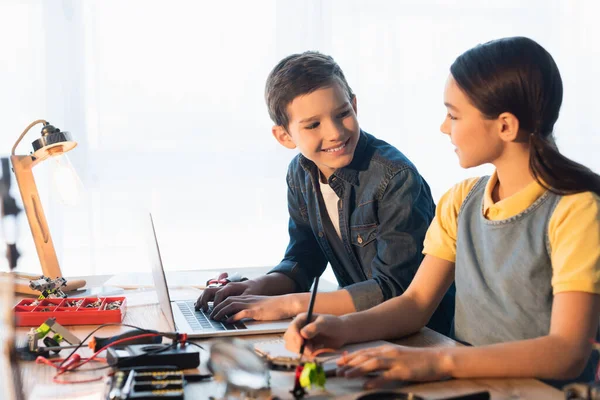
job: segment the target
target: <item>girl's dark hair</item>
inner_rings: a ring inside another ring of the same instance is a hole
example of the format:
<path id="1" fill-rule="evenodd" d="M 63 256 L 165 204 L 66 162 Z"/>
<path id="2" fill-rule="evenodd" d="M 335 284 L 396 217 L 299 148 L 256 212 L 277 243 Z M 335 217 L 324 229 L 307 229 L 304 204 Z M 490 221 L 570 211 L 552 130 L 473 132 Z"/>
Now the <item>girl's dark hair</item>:
<path id="1" fill-rule="evenodd" d="M 494 119 L 504 112 L 510 112 L 519 120 L 520 134 L 524 133 L 529 135 L 530 153 L 529 168 L 536 181 L 548 190 L 563 195 L 590 191 L 600 195 L 600 176 L 584 166 L 564 156 L 558 151 L 553 138 L 553 129 L 561 107 L 563 92 L 562 80 L 558 68 L 551 55 L 541 46 L 533 40 L 523 37 L 512 37 L 491 41 L 477 46 L 460 55 L 451 66 L 450 71 L 456 82 L 472 103 L 486 118 Z"/>
<path id="2" fill-rule="evenodd" d="M 288 128 L 289 118 L 287 111 L 287 107 L 296 97 L 314 92 L 319 89 L 332 86 L 336 82 L 340 84 L 350 101 L 354 98 L 354 94 L 347 81 L 341 69 L 331 56 L 325 55 L 315 51 L 308 51 L 303 53 L 290 55 L 279 62 L 270 73 L 267 79 L 265 87 L 265 97 L 270 117 L 275 124 Z"/>

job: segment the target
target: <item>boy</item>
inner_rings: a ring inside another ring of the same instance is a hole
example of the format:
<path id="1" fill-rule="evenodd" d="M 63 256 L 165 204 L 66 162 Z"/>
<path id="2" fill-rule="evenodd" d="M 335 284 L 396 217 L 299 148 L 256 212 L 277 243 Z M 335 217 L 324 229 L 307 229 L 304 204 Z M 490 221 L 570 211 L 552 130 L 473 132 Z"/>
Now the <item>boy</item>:
<path id="1" fill-rule="evenodd" d="M 215 301 L 211 317 L 218 320 L 226 319 L 230 322 L 246 318 L 269 320 L 289 318 L 307 310 L 310 295 L 308 291 L 315 277 L 323 272 L 329 262 L 342 289 L 316 295 L 314 313 L 341 315 L 367 309 L 402 293 L 410 284 L 422 259 L 423 239 L 434 214 L 435 207 L 427 184 L 410 161 L 394 147 L 362 131 L 356 117 L 357 101 L 340 68 L 331 57 L 315 52 L 306 52 L 285 57 L 271 72 L 266 83 L 265 96 L 271 118 L 275 124 L 271 131 L 278 142 L 289 149 L 299 148 L 300 153 L 290 163 L 287 175 L 290 241 L 283 260 L 265 276 L 241 282 L 232 282 L 217 288 L 207 288 L 198 299 L 195 307 L 207 310 L 209 301 Z M 454 311 L 453 293 L 449 292 L 427 326 L 445 334 L 449 333 Z"/>

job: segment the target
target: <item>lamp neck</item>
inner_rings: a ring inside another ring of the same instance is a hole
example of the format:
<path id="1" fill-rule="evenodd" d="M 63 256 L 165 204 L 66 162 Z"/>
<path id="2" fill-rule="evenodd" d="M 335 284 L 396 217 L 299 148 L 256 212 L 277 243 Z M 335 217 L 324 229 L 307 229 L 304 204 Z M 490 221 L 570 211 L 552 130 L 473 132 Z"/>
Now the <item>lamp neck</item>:
<path id="1" fill-rule="evenodd" d="M 48 122 L 45 120 L 41 119 L 33 122 L 26 128 L 17 140 L 12 148 L 12 153 L 11 153 L 14 157 L 16 149 L 17 146 L 26 134 L 31 128 L 39 123 L 41 123 L 48 126 Z"/>

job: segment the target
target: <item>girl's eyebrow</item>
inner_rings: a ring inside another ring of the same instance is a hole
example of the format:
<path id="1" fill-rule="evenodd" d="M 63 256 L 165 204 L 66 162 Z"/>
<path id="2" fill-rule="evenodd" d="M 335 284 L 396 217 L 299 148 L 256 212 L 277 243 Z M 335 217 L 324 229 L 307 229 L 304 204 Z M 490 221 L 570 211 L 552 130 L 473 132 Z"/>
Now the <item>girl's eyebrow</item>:
<path id="1" fill-rule="evenodd" d="M 454 110 L 457 110 L 457 108 L 450 103 L 446 102 L 444 102 L 444 104 L 445 106 Z"/>

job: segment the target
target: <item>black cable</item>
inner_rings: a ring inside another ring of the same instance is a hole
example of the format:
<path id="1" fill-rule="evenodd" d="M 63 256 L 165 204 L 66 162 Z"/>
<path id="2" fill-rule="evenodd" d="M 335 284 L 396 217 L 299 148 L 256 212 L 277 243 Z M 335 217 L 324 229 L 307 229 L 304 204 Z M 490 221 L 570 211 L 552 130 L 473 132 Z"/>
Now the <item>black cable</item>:
<path id="1" fill-rule="evenodd" d="M 81 348 L 84 346 L 86 341 L 94 334 L 101 329 L 108 326 L 121 326 L 128 327 L 139 330 L 140 332 L 147 333 L 158 334 L 164 337 L 166 334 L 164 335 L 157 331 L 141 328 L 133 325 L 121 323 L 106 323 L 101 325 L 100 325 L 85 337 L 61 363 L 58 367 L 62 367 L 65 362 L 74 354 Z"/>
<path id="2" fill-rule="evenodd" d="M 138 355 L 126 361 L 129 362 L 132 360 L 157 354 L 164 351 L 174 348 L 179 344 L 178 340 L 181 335 L 171 332 L 161 332 L 154 330 L 142 328 L 133 325 L 121 323 L 105 323 L 97 327 L 84 338 L 59 365 L 59 368 L 74 354 L 85 345 L 86 341 L 102 328 L 110 326 L 120 326 L 132 328 L 138 330 L 143 334 L 147 333 L 154 334 L 173 339 L 173 343 L 162 348 L 153 351 Z M 116 365 L 108 365 L 96 368 L 77 370 L 79 369 L 67 370 L 64 372 L 89 372 L 112 368 L 119 368 L 118 362 Z M 185 339 L 182 343 L 193 345 L 203 350 L 205 350 L 203 346 Z"/>
<path id="3" fill-rule="evenodd" d="M 206 350 L 202 346 L 194 342 L 187 340 L 185 341 L 184 342 L 184 343 L 192 345 L 197 347 L 203 350 Z"/>
<path id="4" fill-rule="evenodd" d="M 128 363 L 132 360 L 140 358 L 145 356 L 154 355 L 159 353 L 176 347 L 179 344 L 175 342 L 162 348 L 153 351 L 138 355 L 134 357 L 127 360 Z M 117 368 L 120 366 L 117 364 L 115 365 L 108 365 L 100 367 L 88 369 L 77 370 L 67 370 L 67 372 L 88 372 L 102 370 L 110 368 Z M 187 340 L 182 343 L 192 345 L 201 349 L 201 350 L 205 350 L 204 347 L 192 341 Z"/>
<path id="5" fill-rule="evenodd" d="M 86 341 L 93 335 L 101 329 L 110 326 L 120 326 L 129 327 L 138 330 L 142 333 L 147 333 L 161 335 L 159 336 L 170 338 L 174 340 L 172 344 L 156 350 L 156 351 L 146 353 L 136 356 L 130 360 L 136 359 L 140 357 L 156 354 L 174 347 L 178 344 L 177 340 L 180 335 L 172 332 L 159 332 L 159 331 L 142 328 L 133 325 L 121 323 L 107 323 L 98 326 L 83 339 L 60 364 L 59 368 L 75 353 L 84 346 Z M 184 343 L 193 345 L 203 350 L 205 350 L 203 346 L 185 339 Z M 104 369 L 114 366 L 107 365 L 107 366 L 91 369 L 79 370 L 82 371 L 90 371 Z M 66 370 L 70 372 L 75 370 Z"/>
<path id="6" fill-rule="evenodd" d="M 177 342 L 172 344 L 166 345 L 162 348 L 135 356 L 125 361 L 127 363 L 131 362 L 131 361 L 139 358 L 158 354 L 164 351 L 169 350 L 177 346 Z M 100 367 L 88 369 L 83 369 L 79 370 L 77 369 L 71 370 L 66 371 L 68 372 L 88 372 L 101 370 L 111 368 L 118 368 L 119 364 L 118 363 L 114 365 L 107 365 Z"/>

